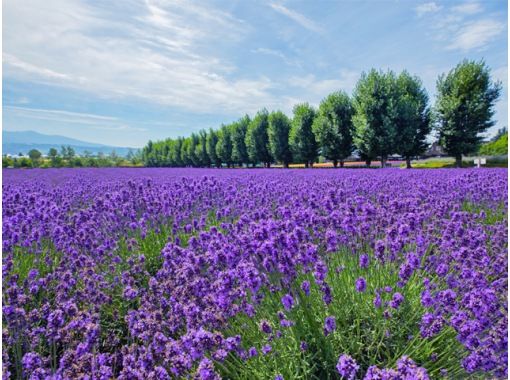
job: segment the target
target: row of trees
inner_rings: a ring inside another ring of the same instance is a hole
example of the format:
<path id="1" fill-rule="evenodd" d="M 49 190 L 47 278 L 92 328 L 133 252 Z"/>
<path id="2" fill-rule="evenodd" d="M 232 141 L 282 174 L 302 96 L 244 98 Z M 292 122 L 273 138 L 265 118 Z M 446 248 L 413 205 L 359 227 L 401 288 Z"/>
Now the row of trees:
<path id="1" fill-rule="evenodd" d="M 71 146 L 62 146 L 60 152 L 55 148 L 50 148 L 45 158 L 39 150 L 33 149 L 28 152 L 28 157 L 23 156 L 20 152 L 20 156 L 2 156 L 2 162 L 3 168 L 13 167 L 16 168 L 35 168 L 39 167 L 46 168 L 55 167 L 53 168 L 68 167 L 107 167 L 130 166 L 142 166 L 142 161 L 141 152 L 130 151 L 125 158 L 118 155 L 113 151 L 109 154 L 99 153 L 95 155 L 90 152 L 85 151 L 82 155 L 77 155 Z"/>
<path id="2" fill-rule="evenodd" d="M 269 112 L 264 108 L 252 118 L 246 116 L 231 124 L 221 126 L 219 130 L 200 131 L 187 138 L 182 137 L 155 142 L 149 141 L 142 151 L 143 162 L 148 166 L 190 166 L 201 167 L 263 164 L 266 168 L 277 161 L 287 168 L 291 162 L 304 163 L 306 167 L 313 165 L 319 155 L 333 162 L 334 166 L 343 166 L 344 160 L 356 151 L 369 166 L 372 160 L 379 159 L 384 167 L 389 156 L 396 153 L 406 158 L 408 168 L 412 158 L 421 154 L 427 149 L 427 138 L 434 129 L 440 143 L 456 159 L 457 165 L 461 166 L 462 154 L 475 153 L 483 139 L 480 134 L 493 125 L 494 105 L 500 94 L 502 84 L 491 82 L 490 70 L 483 61 L 477 62 L 465 60 L 447 74 L 440 76 L 437 82 L 437 101 L 433 110 L 429 105 L 429 99 L 420 79 L 404 71 L 399 74 L 374 70 L 362 74 L 351 97 L 343 91 L 332 93 L 323 100 L 317 110 L 307 103 L 294 106 L 292 119 L 280 111 Z"/>

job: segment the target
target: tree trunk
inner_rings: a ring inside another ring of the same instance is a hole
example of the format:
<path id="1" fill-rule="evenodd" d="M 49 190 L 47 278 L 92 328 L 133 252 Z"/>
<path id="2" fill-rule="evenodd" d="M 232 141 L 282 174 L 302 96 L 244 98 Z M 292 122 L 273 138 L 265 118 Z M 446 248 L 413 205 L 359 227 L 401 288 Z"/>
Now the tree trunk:
<path id="1" fill-rule="evenodd" d="M 381 167 L 384 168 L 386 167 L 387 157 L 383 156 L 381 156 Z"/>
<path id="2" fill-rule="evenodd" d="M 365 162 L 367 167 L 370 167 L 371 165 L 371 159 L 367 159 Z"/>
<path id="3" fill-rule="evenodd" d="M 410 157 L 406 157 L 406 167 L 407 169 L 411 169 L 412 168 L 411 163 L 411 159 Z"/>
<path id="4" fill-rule="evenodd" d="M 344 161 L 342 158 L 340 161 L 340 167 L 343 168 L 344 168 Z"/>
<path id="5" fill-rule="evenodd" d="M 312 161 L 310 161 L 310 167 L 313 168 L 314 162 Z"/>
<path id="6" fill-rule="evenodd" d="M 267 162 L 267 168 L 270 168 L 271 163 L 269 162 Z"/>
<path id="7" fill-rule="evenodd" d="M 309 163 L 307 162 L 305 162 L 305 168 L 308 168 L 309 167 Z"/>
<path id="8" fill-rule="evenodd" d="M 338 164 L 338 160 L 336 158 L 335 160 L 334 158 L 333 163 L 334 168 L 337 168 Z"/>
<path id="9" fill-rule="evenodd" d="M 455 156 L 456 166 L 457 168 L 461 168 L 462 166 L 462 155 L 460 154 L 456 155 Z"/>
<path id="10" fill-rule="evenodd" d="M 288 169 L 289 167 L 289 163 L 287 162 L 284 163 L 284 168 Z"/>

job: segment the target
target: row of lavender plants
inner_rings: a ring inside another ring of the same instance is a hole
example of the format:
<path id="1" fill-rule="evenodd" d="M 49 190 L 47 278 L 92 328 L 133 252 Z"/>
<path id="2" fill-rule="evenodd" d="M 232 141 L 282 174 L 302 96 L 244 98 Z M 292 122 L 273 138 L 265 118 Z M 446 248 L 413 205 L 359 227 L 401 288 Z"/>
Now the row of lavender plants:
<path id="1" fill-rule="evenodd" d="M 506 378 L 507 369 L 507 171 L 498 169 L 414 171 L 389 170 L 373 171 L 231 171 L 163 169 L 4 171 L 3 198 L 3 376 L 15 379 L 160 379 L 183 378 L 214 379 L 351 379 Z"/>

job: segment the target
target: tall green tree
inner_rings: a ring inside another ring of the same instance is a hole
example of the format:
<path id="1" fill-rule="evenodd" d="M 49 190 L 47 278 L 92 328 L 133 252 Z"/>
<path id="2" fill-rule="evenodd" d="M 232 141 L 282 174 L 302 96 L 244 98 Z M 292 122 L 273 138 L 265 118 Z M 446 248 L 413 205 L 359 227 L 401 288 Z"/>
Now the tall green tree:
<path id="1" fill-rule="evenodd" d="M 197 167 L 201 166 L 201 163 L 198 156 L 196 155 L 197 151 L 196 147 L 198 146 L 199 142 L 199 138 L 197 134 L 194 133 L 193 132 L 189 138 L 190 141 L 188 146 L 187 147 L 187 153 L 189 161 L 191 166 Z"/>
<path id="2" fill-rule="evenodd" d="M 385 167 L 389 155 L 395 152 L 396 148 L 396 129 L 395 122 L 397 111 L 397 102 L 398 98 L 396 88 L 396 81 L 395 74 L 389 70 L 387 73 L 373 69 L 368 74 L 363 73 L 354 90 L 353 105 L 355 113 L 353 117 L 353 122 L 355 130 L 355 144 L 361 154 L 371 160 L 377 156 L 381 156 L 381 166 Z"/>
<path id="3" fill-rule="evenodd" d="M 40 151 L 36 149 L 31 149 L 28 153 L 28 155 L 31 161 L 32 161 L 32 165 L 35 167 L 38 167 L 40 162 L 41 157 L 42 155 Z"/>
<path id="4" fill-rule="evenodd" d="M 313 130 L 320 148 L 322 156 L 332 161 L 335 169 L 340 161 L 340 167 L 344 167 L 344 160 L 351 155 L 353 148 L 353 125 L 352 123 L 353 109 L 349 96 L 343 91 L 339 91 L 331 94 L 322 101 L 319 107 L 318 114 L 313 126 Z"/>
<path id="5" fill-rule="evenodd" d="M 51 166 L 54 167 L 60 167 L 62 164 L 62 158 L 60 157 L 58 152 L 56 148 L 50 148 L 48 154 L 49 159 L 50 157 Z"/>
<path id="6" fill-rule="evenodd" d="M 210 129 L 206 140 L 206 150 L 210 160 L 212 164 L 219 168 L 220 166 L 221 168 L 221 161 L 218 156 L 216 152 L 216 147 L 218 140 L 218 136 L 217 132 L 212 129 Z"/>
<path id="7" fill-rule="evenodd" d="M 437 83 L 437 96 L 435 110 L 436 126 L 440 143 L 450 155 L 455 157 L 457 168 L 462 166 L 462 155 L 472 153 L 477 151 L 483 139 L 480 135 L 493 125 L 494 105 L 500 95 L 502 86 L 500 82 L 491 81 L 490 68 L 482 61 L 475 61 L 465 60 L 460 63 L 446 75 L 444 74 L 439 77 Z"/>
<path id="8" fill-rule="evenodd" d="M 248 154 L 245 141 L 248 126 L 250 123 L 250 119 L 248 115 L 246 115 L 233 124 L 232 129 L 232 160 L 241 167 L 244 163 L 248 165 L 250 160 Z"/>
<path id="9" fill-rule="evenodd" d="M 62 144 L 61 149 L 61 154 L 63 158 L 64 159 L 70 161 L 75 155 L 75 149 L 70 146 L 63 146 Z"/>
<path id="10" fill-rule="evenodd" d="M 185 167 L 190 166 L 194 165 L 193 164 L 192 160 L 189 154 L 190 150 L 191 143 L 191 139 L 189 136 L 188 138 L 184 138 L 183 141 L 181 148 L 181 154 L 180 158 L 183 166 Z"/>
<path id="11" fill-rule="evenodd" d="M 153 150 L 153 143 L 150 139 L 147 144 L 143 147 L 142 152 L 142 159 L 144 163 L 144 165 L 150 167 L 155 166 L 153 162 L 153 158 L 152 154 Z M 51 158 L 51 148 L 49 154 Z M 53 147 L 52 149 L 56 151 Z"/>
<path id="12" fill-rule="evenodd" d="M 265 109 L 259 111 L 248 126 L 245 141 L 248 154 L 250 160 L 254 165 L 259 162 L 263 163 L 265 167 L 270 167 L 272 160 L 269 146 L 268 127 L 269 124 L 268 119 L 268 111 Z"/>
<path id="13" fill-rule="evenodd" d="M 313 130 L 313 125 L 316 114 L 315 110 L 307 103 L 295 105 L 293 112 L 292 126 L 289 139 L 294 161 L 305 163 L 305 167 L 313 166 L 313 163 L 318 156 L 318 147 Z"/>
<path id="14" fill-rule="evenodd" d="M 284 167 L 288 169 L 289 164 L 292 160 L 292 154 L 289 143 L 289 135 L 291 127 L 291 123 L 288 117 L 282 111 L 276 111 L 269 114 L 268 121 L 268 136 L 271 155 L 276 160 L 282 162 Z"/>
<path id="15" fill-rule="evenodd" d="M 196 155 L 201 164 L 201 166 L 208 167 L 212 164 L 211 163 L 208 153 L 207 155 L 207 133 L 205 130 L 201 130 L 200 132 L 199 130 L 199 142 L 196 148 Z"/>
<path id="16" fill-rule="evenodd" d="M 232 165 L 232 148 L 231 129 L 231 125 L 222 125 L 218 133 L 218 141 L 216 147 L 216 153 L 218 157 L 222 162 L 226 164 L 228 168 Z"/>
<path id="17" fill-rule="evenodd" d="M 411 76 L 407 71 L 403 71 L 396 79 L 396 83 L 398 95 L 397 108 L 397 112 L 395 124 L 396 130 L 396 152 L 405 157 L 407 168 L 411 168 L 411 158 L 424 152 L 428 146 L 426 139 L 431 130 L 431 113 L 428 104 L 428 95 L 419 78 L 415 76 Z"/>
<path id="18" fill-rule="evenodd" d="M 172 166 L 179 167 L 185 166 L 182 160 L 182 147 L 184 139 L 183 137 L 178 137 L 170 146 L 169 157 L 170 155 L 170 161 L 172 165 Z"/>

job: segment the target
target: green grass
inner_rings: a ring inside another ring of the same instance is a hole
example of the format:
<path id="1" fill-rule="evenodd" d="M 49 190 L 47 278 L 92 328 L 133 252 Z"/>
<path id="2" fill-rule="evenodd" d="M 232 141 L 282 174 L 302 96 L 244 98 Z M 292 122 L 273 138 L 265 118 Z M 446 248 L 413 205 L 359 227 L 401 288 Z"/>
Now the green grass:
<path id="1" fill-rule="evenodd" d="M 507 220 L 508 214 L 507 206 L 504 202 L 500 203 L 497 207 L 492 207 L 476 203 L 465 201 L 462 205 L 462 210 L 470 213 L 479 214 L 483 211 L 483 224 L 491 225 Z"/>
<path id="2" fill-rule="evenodd" d="M 454 158 L 450 157 L 442 157 L 440 158 L 431 158 L 423 160 L 418 160 L 412 161 L 412 167 L 419 169 L 427 169 L 450 168 L 455 168 L 455 162 Z M 487 157 L 487 164 L 481 167 L 508 167 L 508 161 L 507 156 L 495 156 L 493 157 Z M 475 167 L 474 161 L 475 157 L 464 157 L 462 163 L 462 167 Z M 399 167 L 404 168 L 405 167 L 405 163 Z"/>
<path id="3" fill-rule="evenodd" d="M 235 317 L 229 324 L 226 335 L 241 335 L 245 349 L 255 346 L 260 355 L 243 362 L 232 354 L 226 361 L 217 365 L 223 376 L 232 379 L 247 379 L 251 378 L 272 379 L 279 373 L 286 379 L 326 379 L 337 378 L 335 367 L 339 356 L 344 353 L 351 355 L 361 366 L 360 373 L 364 373 L 371 364 L 391 368 L 402 355 L 407 355 L 428 370 L 431 376 L 437 377 L 441 368 L 447 368 L 451 377 L 465 375 L 459 363 L 463 355 L 463 350 L 452 329 L 446 328 L 438 335 L 431 339 L 420 338 L 419 323 L 425 310 L 421 304 L 422 279 L 415 274 L 403 288 L 394 288 L 392 293 L 382 293 L 383 303 L 390 300 L 394 292 L 399 291 L 405 296 L 405 301 L 398 310 L 391 309 L 392 318 L 384 318 L 384 306 L 378 309 L 373 306 L 375 289 L 397 283 L 398 266 L 391 264 L 384 265 L 373 263 L 366 269 L 359 268 L 357 256 L 344 249 L 331 256 L 328 264 L 330 271 L 326 281 L 332 288 L 333 302 L 327 307 L 322 300 L 322 293 L 314 283 L 311 275 L 301 276 L 294 285 L 296 306 L 285 315 L 296 324 L 291 327 L 280 327 L 277 312 L 284 311 L 280 299 L 285 293 L 267 291 L 261 304 L 257 306 L 256 316 L 252 319 L 243 314 Z M 260 320 L 268 320 L 275 331 L 280 329 L 282 336 L 269 342 L 268 336 L 259 330 Z M 325 318 L 330 315 L 336 316 L 337 330 L 326 337 L 323 332 Z M 367 279 L 367 289 L 363 294 L 355 291 L 355 280 L 361 276 Z M 300 283 L 306 279 L 312 284 L 311 294 L 307 297 L 299 288 Z M 260 348 L 269 343 L 273 346 L 270 354 L 262 356 Z M 307 342 L 309 349 L 303 353 L 300 349 L 301 340 Z M 346 266 L 342 272 L 336 273 L 335 269 L 341 265 Z M 437 355 L 437 359 L 431 360 L 431 354 Z"/>

